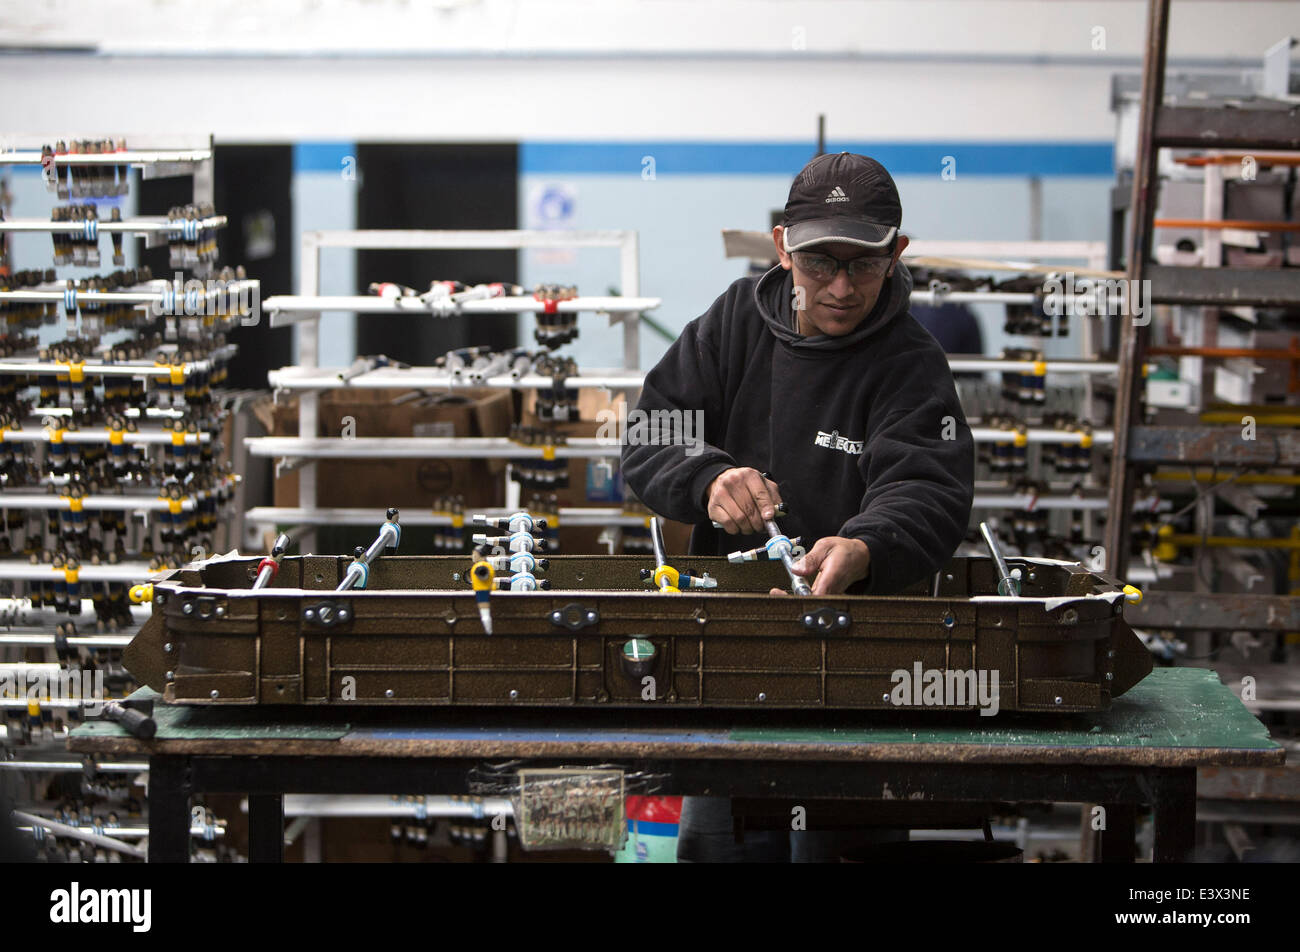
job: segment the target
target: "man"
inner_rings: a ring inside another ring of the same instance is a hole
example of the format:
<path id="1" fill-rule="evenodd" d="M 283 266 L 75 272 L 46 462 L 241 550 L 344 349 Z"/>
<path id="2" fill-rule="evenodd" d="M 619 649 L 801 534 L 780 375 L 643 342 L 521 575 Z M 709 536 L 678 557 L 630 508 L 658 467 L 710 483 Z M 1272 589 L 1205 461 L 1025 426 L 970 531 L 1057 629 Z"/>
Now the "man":
<path id="1" fill-rule="evenodd" d="M 690 553 L 714 555 L 765 543 L 763 524 L 783 501 L 790 510 L 780 525 L 788 537 L 802 536 L 808 552 L 795 569 L 810 580 L 813 594 L 891 594 L 930 575 L 949 558 L 966 532 L 973 496 L 973 444 L 942 348 L 908 313 L 912 279 L 899 259 L 909 240 L 899 233 L 902 209 L 894 182 L 882 165 L 864 156 L 843 153 L 818 156 L 802 170 L 790 189 L 783 222 L 772 230 L 780 265 L 758 278 L 740 278 L 685 330 L 646 378 L 638 408 L 647 412 L 640 427 L 673 425 L 684 416 L 652 410 L 702 413 L 703 443 L 681 439 L 682 432 L 629 434 L 621 459 L 626 483 L 651 510 L 667 518 L 694 523 Z M 727 802 L 686 799 L 679 858 L 716 858 L 731 835 Z M 815 838 L 795 833 L 795 854 Z"/>

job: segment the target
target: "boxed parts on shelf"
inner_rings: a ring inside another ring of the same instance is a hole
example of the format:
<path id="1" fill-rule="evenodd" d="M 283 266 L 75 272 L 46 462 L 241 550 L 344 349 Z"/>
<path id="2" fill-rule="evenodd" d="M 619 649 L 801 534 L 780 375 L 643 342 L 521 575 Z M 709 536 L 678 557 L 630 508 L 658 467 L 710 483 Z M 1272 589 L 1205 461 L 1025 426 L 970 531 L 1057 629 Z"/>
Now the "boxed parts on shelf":
<path id="1" fill-rule="evenodd" d="M 459 389 L 453 393 L 435 394 L 399 389 L 361 389 L 328 391 L 319 397 L 318 437 L 506 437 L 514 416 L 512 397 L 507 390 Z M 466 507 L 496 507 L 504 504 L 504 459 L 435 458 L 432 454 L 424 459 L 389 459 L 323 460 L 317 463 L 317 505 L 322 507 L 409 506 L 428 508 L 438 496 L 463 495 Z M 272 436 L 296 436 L 298 432 L 298 401 L 291 398 L 270 408 L 271 419 L 265 422 Z M 278 507 L 298 506 L 298 475 L 293 471 L 275 479 L 274 504 Z"/>

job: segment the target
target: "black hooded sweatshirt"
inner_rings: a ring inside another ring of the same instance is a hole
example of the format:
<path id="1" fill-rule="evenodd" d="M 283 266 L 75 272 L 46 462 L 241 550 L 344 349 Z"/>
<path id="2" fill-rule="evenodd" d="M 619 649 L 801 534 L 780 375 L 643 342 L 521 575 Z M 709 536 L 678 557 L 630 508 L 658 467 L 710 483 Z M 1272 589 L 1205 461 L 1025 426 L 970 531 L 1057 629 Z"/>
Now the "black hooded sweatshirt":
<path id="1" fill-rule="evenodd" d="M 730 536 L 713 528 L 706 510 L 708 486 L 717 475 L 731 467 L 751 467 L 775 479 L 790 515 L 777 520 L 785 533 L 810 549 L 820 537 L 839 536 L 863 540 L 871 551 L 869 576 L 849 589 L 851 593 L 892 594 L 936 571 L 952 554 L 967 530 L 973 498 L 974 446 L 944 353 L 936 341 L 907 311 L 913 280 L 901 262 L 882 288 L 876 305 L 855 331 L 840 337 L 800 335 L 794 328 L 791 273 L 777 266 L 761 277 L 737 279 L 702 316 L 690 322 L 646 380 L 636 411 L 630 414 L 621 464 L 626 484 L 655 514 L 693 524 L 690 554 L 717 555 L 763 544 L 764 535 Z M 690 425 L 699 418 L 703 433 Z"/>

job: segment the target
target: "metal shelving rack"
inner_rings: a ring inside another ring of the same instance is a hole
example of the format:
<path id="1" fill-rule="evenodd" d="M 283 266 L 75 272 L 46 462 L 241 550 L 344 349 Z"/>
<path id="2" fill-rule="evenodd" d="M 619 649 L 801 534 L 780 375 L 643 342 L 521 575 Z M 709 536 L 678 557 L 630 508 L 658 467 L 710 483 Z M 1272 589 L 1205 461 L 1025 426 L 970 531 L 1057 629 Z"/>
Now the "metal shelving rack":
<path id="1" fill-rule="evenodd" d="M 317 437 L 320 391 L 365 387 L 482 386 L 482 382 L 435 373 L 433 368 L 381 368 L 344 380 L 343 369 L 319 367 L 319 322 L 322 312 L 336 311 L 377 316 L 428 313 L 431 320 L 448 319 L 446 312 L 410 298 L 387 299 L 374 296 L 325 296 L 320 294 L 321 252 L 325 247 L 364 250 L 508 249 L 610 247 L 619 250 L 621 297 L 581 297 L 558 304 L 560 312 L 607 314 L 611 322 L 623 324 L 623 369 L 568 378 L 573 387 L 608 387 L 642 379 L 638 372 L 640 314 L 658 306 L 661 299 L 640 297 L 638 237 L 636 231 L 541 231 L 507 230 L 479 231 L 364 230 L 304 232 L 301 238 L 300 294 L 270 297 L 261 303 L 272 327 L 294 325 L 298 365 L 269 373 L 272 388 L 299 391 L 298 437 L 247 438 L 244 442 L 249 455 L 291 460 L 299 476 L 299 507 L 257 507 L 244 514 L 251 531 L 292 523 L 303 552 L 315 546 L 315 526 L 332 522 L 348 510 L 317 506 L 316 460 L 328 458 L 409 458 L 432 457 L 522 458 L 545 455 L 542 447 L 527 447 L 504 438 L 428 438 L 338 439 Z M 542 304 L 529 298 L 501 298 L 461 302 L 454 313 L 461 315 L 541 312 Z M 553 449 L 556 458 L 618 457 L 617 449 L 588 440 L 573 439 Z M 491 385 L 519 389 L 554 385 L 552 378 L 494 378 Z M 403 511 L 402 522 L 414 525 L 449 525 L 449 517 Z M 583 509 L 563 510 L 559 516 L 569 524 L 582 524 Z M 620 524 L 642 524 L 642 517 L 630 517 Z M 507 503 L 514 502 L 515 485 L 511 483 Z"/>
<path id="2" fill-rule="evenodd" d="M 1148 304 L 1207 307 L 1300 307 L 1300 268 L 1221 267 L 1218 234 L 1205 242 L 1201 265 L 1159 264 L 1153 259 L 1161 148 L 1192 148 L 1205 151 L 1210 160 L 1223 151 L 1300 153 L 1300 98 L 1289 92 L 1291 39 L 1276 45 L 1266 56 L 1264 98 L 1229 104 L 1169 104 L 1165 96 L 1169 0 L 1149 0 L 1137 143 L 1131 191 L 1127 200 L 1115 190 L 1112 235 L 1115 253 L 1126 247 L 1126 277 L 1138 287 L 1149 281 Z M 1119 335 L 1120 378 L 1116 399 L 1105 550 L 1109 574 L 1132 579 L 1129 545 L 1133 497 L 1143 468 L 1166 465 L 1295 469 L 1300 463 L 1300 430 L 1261 425 L 1255 440 L 1243 439 L 1241 424 L 1177 426 L 1146 424 L 1144 417 L 1144 373 L 1153 323 L 1125 320 Z M 1126 605 L 1125 615 L 1134 627 L 1174 632 L 1193 648 L 1185 663 L 1206 663 L 1214 637 L 1222 650 L 1237 633 L 1283 638 L 1300 630 L 1300 596 L 1213 592 L 1201 569 L 1209 560 L 1207 544 L 1236 542 L 1236 538 L 1212 540 L 1217 484 L 1194 500 L 1196 562 L 1194 590 L 1148 591 L 1140 605 Z M 1299 810 L 1294 765 L 1273 768 L 1220 770 L 1200 778 L 1198 820 L 1223 824 L 1224 837 L 1240 858 L 1251 845 L 1242 823 L 1295 823 Z M 1238 668 L 1221 656 L 1213 665 L 1223 682 L 1236 690 L 1253 714 L 1274 716 L 1272 732 L 1292 753 L 1300 751 L 1298 740 L 1276 717 L 1298 709 L 1295 663 L 1271 657 Z M 1204 219 L 1222 219 L 1223 175 L 1206 174 Z M 1291 548 L 1293 565 L 1300 542 L 1300 525 L 1289 539 L 1240 539 L 1243 544 L 1273 543 Z M 1201 327 L 1217 327 L 1217 315 L 1212 310 L 1201 314 Z M 1258 685 L 1259 696 L 1245 690 L 1246 677 Z M 1122 218 L 1126 209 L 1130 218 L 1126 246 Z"/>
<path id="3" fill-rule="evenodd" d="M 62 305 L 65 322 L 87 305 L 157 306 L 165 319 L 166 338 L 155 359 L 114 361 L 93 359 L 71 363 L 39 359 L 34 352 L 0 359 L 0 376 L 38 377 L 44 375 L 77 382 L 126 377 L 181 386 L 194 374 L 207 374 L 236 351 L 233 345 L 215 349 L 208 359 L 178 361 L 172 341 L 183 341 L 195 329 L 185 305 L 212 305 L 219 295 L 246 295 L 259 289 L 258 281 L 224 282 L 218 290 L 208 283 L 201 291 L 179 289 L 169 280 L 155 280 L 118 291 L 69 290 L 62 282 L 0 292 L 0 303 Z M 134 168 L 144 180 L 173 177 L 190 177 L 194 204 L 211 204 L 214 198 L 212 137 L 132 136 L 133 149 L 119 152 L 54 155 L 52 165 L 64 175 L 69 167 L 112 166 Z M 75 414 L 69 405 L 34 408 L 30 426 L 0 428 L 0 443 L 87 445 L 164 446 L 211 444 L 213 432 L 175 433 L 159 426 L 181 416 L 178 395 L 173 409 L 126 409 L 122 415 L 140 424 L 139 430 L 110 433 L 109 428 L 66 429 L 62 420 Z M 97 619 L 92 598 L 77 598 L 83 611 L 78 617 L 47 608 L 33 609 L 25 597 L 0 599 L 0 650 L 91 651 L 120 652 L 133 637 L 128 631 L 79 632 L 64 623 Z M 161 498 L 156 490 L 126 489 L 73 496 L 65 494 L 72 476 L 48 476 L 35 485 L 0 490 L 0 509 L 66 513 L 117 511 L 152 516 L 165 513 L 192 512 L 214 495 L 214 491 L 190 489 L 182 499 Z M 136 235 L 148 249 L 176 240 L 190 241 L 228 224 L 224 215 L 182 221 L 153 216 L 69 222 L 9 218 L 0 222 L 0 242 L 17 233 L 64 234 L 90 242 L 104 235 Z M 148 562 L 129 556 L 121 561 L 83 565 L 71 574 L 58 566 L 14 557 L 0 558 L 0 580 L 28 584 L 66 583 L 129 585 L 147 579 L 154 571 Z M 58 731 L 49 744 L 38 740 L 34 728 L 31 748 L 19 747 L 6 730 L 0 756 L 0 770 L 33 775 L 67 771 L 84 772 L 91 765 L 66 759 Z M 14 150 L 12 142 L 53 142 L 54 136 L 0 135 L 0 166 L 42 166 L 40 150 Z M 96 774 L 134 775 L 148 771 L 147 763 L 102 762 L 92 765 Z M 0 718 L 29 712 L 28 700 L 0 699 Z M 177 268 L 200 280 L 211 275 L 211 263 L 188 260 Z M 44 710 L 80 708 L 81 700 L 55 697 L 39 701 Z M 129 607 L 133 627 L 148 619 L 148 605 Z M 114 196 L 59 196 L 58 202 L 96 202 Z M 51 828 L 59 837 L 85 838 L 86 830 Z"/>
<path id="4" fill-rule="evenodd" d="M 1300 103 L 1277 103 L 1275 108 L 1240 108 L 1164 104 L 1169 0 L 1149 0 L 1137 154 L 1133 180 L 1126 274 L 1129 281 L 1149 281 L 1153 304 L 1268 307 L 1300 304 L 1300 269 L 1264 269 L 1159 265 L 1152 260 L 1159 176 L 1157 162 L 1159 150 L 1167 147 L 1234 148 L 1300 151 Z M 1143 426 L 1143 372 L 1149 347 L 1150 323 L 1125 320 L 1121 326 L 1118 360 L 1120 367 L 1115 413 L 1110 492 L 1111 514 L 1106 533 L 1107 570 L 1122 578 L 1128 567 L 1131 504 L 1139 466 L 1168 462 L 1216 465 L 1249 463 L 1293 467 L 1300 464 L 1300 441 L 1294 431 L 1279 433 L 1277 441 L 1241 441 L 1240 430 L 1229 427 L 1198 428 Z"/>

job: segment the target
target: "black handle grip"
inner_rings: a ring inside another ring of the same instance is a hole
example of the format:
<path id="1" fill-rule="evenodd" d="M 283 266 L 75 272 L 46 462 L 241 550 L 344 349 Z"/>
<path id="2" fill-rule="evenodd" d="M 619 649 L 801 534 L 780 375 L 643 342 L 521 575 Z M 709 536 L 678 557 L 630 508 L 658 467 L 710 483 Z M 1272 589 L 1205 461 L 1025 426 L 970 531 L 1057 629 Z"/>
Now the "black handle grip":
<path id="1" fill-rule="evenodd" d="M 115 701 L 107 701 L 104 705 L 103 715 L 121 726 L 134 736 L 140 739 L 150 739 L 155 736 L 157 727 L 154 719 L 139 711 L 126 707 Z"/>

